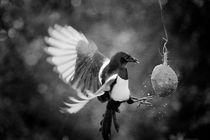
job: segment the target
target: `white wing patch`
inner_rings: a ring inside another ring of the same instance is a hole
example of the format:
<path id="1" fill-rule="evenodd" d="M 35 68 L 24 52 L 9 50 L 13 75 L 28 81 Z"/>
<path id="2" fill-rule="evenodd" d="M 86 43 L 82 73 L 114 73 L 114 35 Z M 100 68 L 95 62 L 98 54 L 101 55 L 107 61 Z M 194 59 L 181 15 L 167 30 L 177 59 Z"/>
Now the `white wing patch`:
<path id="1" fill-rule="evenodd" d="M 101 76 L 102 72 L 107 65 L 109 64 L 110 60 L 108 58 L 101 67 L 99 71 L 99 78 L 98 76 L 100 83 L 102 83 L 102 79 Z"/>

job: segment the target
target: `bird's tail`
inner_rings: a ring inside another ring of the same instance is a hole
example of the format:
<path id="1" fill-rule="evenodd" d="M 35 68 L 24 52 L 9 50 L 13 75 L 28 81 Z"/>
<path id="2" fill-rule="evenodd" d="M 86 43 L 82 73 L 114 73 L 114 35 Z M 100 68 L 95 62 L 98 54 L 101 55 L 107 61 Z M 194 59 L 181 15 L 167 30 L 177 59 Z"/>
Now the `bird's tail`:
<path id="1" fill-rule="evenodd" d="M 105 113 L 103 116 L 103 119 L 100 124 L 101 124 L 101 126 L 100 130 L 102 133 L 103 139 L 106 140 L 110 140 L 111 138 L 111 131 L 112 119 L 114 123 L 114 126 L 117 132 L 118 132 L 119 128 L 119 126 L 116 119 L 116 112 L 120 104 L 121 103 L 117 102 L 111 100 L 111 101 L 108 102 Z"/>
<path id="2" fill-rule="evenodd" d="M 107 109 L 106 108 L 106 112 L 105 112 L 103 120 L 101 122 L 101 129 L 102 135 L 104 140 L 110 140 L 111 138 L 111 132 L 112 118 L 113 110 Z"/>

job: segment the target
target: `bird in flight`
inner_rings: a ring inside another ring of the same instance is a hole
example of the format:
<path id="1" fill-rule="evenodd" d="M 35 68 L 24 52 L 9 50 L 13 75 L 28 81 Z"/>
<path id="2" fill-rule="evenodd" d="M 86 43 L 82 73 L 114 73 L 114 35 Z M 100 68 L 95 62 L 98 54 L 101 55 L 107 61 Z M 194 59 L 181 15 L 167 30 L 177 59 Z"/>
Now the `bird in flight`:
<path id="1" fill-rule="evenodd" d="M 141 98 L 139 98 L 132 96 L 129 87 L 129 83 L 128 74 L 126 66 L 127 63 L 139 63 L 137 59 L 128 54 L 124 52 L 119 52 L 117 53 L 109 59 L 100 52 L 94 42 L 89 40 L 85 37 L 83 33 L 77 31 L 70 26 L 66 26 L 54 25 L 54 27 L 49 27 L 48 32 L 50 37 L 45 37 L 45 41 L 48 45 L 44 50 L 51 56 L 47 58 L 48 62 L 54 65 L 54 69 L 59 75 L 62 80 L 76 90 L 78 98 L 70 97 L 71 103 L 64 103 L 67 107 L 62 109 L 62 111 L 70 113 L 76 113 L 80 110 L 91 100 L 97 97 L 102 103 L 107 102 L 106 110 L 103 116 L 103 120 L 100 122 L 101 126 L 100 130 L 102 134 L 104 140 L 111 140 L 111 130 L 112 120 L 117 133 L 119 128 L 116 117 L 116 112 L 119 112 L 119 108 L 120 104 L 126 102 L 129 104 L 140 102 L 140 104 L 151 104 L 147 101 L 152 98 L 150 96 Z"/>

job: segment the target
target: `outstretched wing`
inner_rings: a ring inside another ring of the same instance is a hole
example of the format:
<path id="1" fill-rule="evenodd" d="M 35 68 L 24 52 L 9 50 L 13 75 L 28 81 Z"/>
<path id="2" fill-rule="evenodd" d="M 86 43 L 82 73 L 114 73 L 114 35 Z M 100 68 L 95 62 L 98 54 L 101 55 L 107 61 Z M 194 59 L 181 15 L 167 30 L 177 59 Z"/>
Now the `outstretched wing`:
<path id="1" fill-rule="evenodd" d="M 55 24 L 54 28 L 50 27 L 48 31 L 50 36 L 51 37 L 45 37 L 45 41 L 50 46 L 45 49 L 47 53 L 52 56 L 47 59 L 49 63 L 53 64 L 56 72 L 58 72 L 61 78 L 65 83 L 69 83 L 77 92 L 77 95 L 83 100 L 78 100 L 72 97 L 69 98 L 74 102 L 74 104 L 65 104 L 71 107 L 68 110 L 69 113 L 74 113 L 78 111 L 91 99 L 98 96 L 94 94 L 101 86 L 100 78 L 100 74 L 104 65 L 108 63 L 109 59 L 99 52 L 97 47 L 94 42 L 88 41 L 86 37 L 81 33 L 78 32 L 70 26 L 64 26 L 64 27 Z"/>

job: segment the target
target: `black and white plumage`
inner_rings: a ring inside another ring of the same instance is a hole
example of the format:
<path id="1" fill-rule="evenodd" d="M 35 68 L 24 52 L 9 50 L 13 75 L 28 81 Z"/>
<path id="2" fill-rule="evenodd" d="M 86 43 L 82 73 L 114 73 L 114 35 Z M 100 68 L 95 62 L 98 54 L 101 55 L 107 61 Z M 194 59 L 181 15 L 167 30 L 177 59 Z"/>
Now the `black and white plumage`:
<path id="1" fill-rule="evenodd" d="M 97 47 L 94 42 L 90 41 L 81 33 L 76 30 L 70 26 L 63 26 L 55 25 L 54 28 L 50 27 L 48 31 L 50 37 L 45 37 L 45 41 L 49 46 L 44 50 L 51 56 L 47 59 L 49 63 L 53 64 L 55 71 L 59 73 L 61 79 L 66 83 L 71 85 L 77 92 L 78 99 L 71 97 L 68 98 L 74 103 L 64 103 L 69 107 L 64 110 L 69 113 L 76 113 L 81 109 L 92 99 L 98 97 L 99 100 L 103 102 L 108 101 L 107 107 L 102 124 L 102 135 L 105 140 L 109 140 L 111 134 L 110 130 L 112 119 L 113 119 L 115 126 L 116 130 L 118 130 L 118 125 L 116 122 L 116 118 L 115 113 L 122 102 L 134 103 L 134 100 L 139 101 L 145 101 L 146 98 L 138 100 L 137 98 L 132 98 L 130 94 L 128 77 L 127 68 L 125 67 L 128 62 L 133 62 L 137 63 L 138 61 L 134 58 L 127 54 L 123 52 L 119 52 L 109 59 L 99 52 Z"/>

